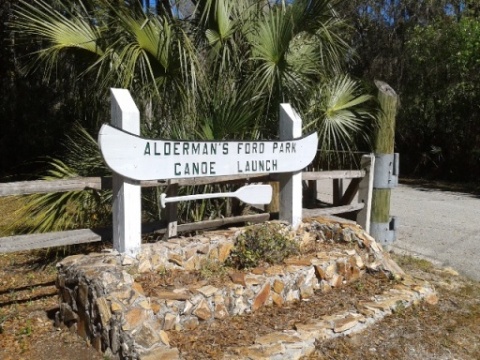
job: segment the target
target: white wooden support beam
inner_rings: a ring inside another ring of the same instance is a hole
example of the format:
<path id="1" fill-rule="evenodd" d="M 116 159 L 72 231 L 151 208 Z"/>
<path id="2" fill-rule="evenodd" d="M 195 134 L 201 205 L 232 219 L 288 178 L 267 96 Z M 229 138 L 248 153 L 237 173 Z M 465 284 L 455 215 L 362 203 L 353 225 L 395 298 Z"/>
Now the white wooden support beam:
<path id="1" fill-rule="evenodd" d="M 113 244 L 114 248 L 121 253 L 125 253 L 131 256 L 135 256 L 140 252 L 141 246 L 141 187 L 139 181 L 129 179 L 114 173 L 112 181 L 113 185 Z M 111 124 L 116 127 L 133 134 L 140 135 L 140 116 L 139 111 L 129 91 L 125 89 L 115 89 L 111 88 Z"/>
<path id="2" fill-rule="evenodd" d="M 302 221 L 302 175 L 301 170 L 293 173 L 283 173 L 279 175 L 280 191 L 280 204 L 279 219 L 290 223 L 295 230 Z M 302 121 L 300 117 L 289 104 L 280 104 L 280 140 L 290 140 L 302 137 Z M 298 157 L 301 158 L 302 154 L 298 153 Z"/>

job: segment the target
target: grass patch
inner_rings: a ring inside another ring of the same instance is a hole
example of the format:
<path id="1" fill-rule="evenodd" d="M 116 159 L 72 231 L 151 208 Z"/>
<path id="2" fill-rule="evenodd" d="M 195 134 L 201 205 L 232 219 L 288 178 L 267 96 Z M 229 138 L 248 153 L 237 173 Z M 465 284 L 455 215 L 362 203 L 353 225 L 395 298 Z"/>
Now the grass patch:
<path id="1" fill-rule="evenodd" d="M 434 265 L 429 261 L 421 258 L 405 255 L 404 256 L 400 256 L 396 257 L 397 264 L 401 266 L 400 267 L 412 268 L 416 268 L 418 270 L 426 272 L 431 271 L 434 267 Z"/>
<path id="2" fill-rule="evenodd" d="M 222 263 L 218 261 L 210 260 L 206 260 L 202 265 L 200 269 L 200 274 L 201 278 L 205 280 L 209 280 L 215 278 L 222 278 L 226 276 L 228 272 L 228 268 Z"/>
<path id="3" fill-rule="evenodd" d="M 429 189 L 444 191 L 460 192 L 467 193 L 475 195 L 480 195 L 480 184 L 477 182 L 453 182 L 438 180 L 433 180 L 413 178 L 401 178 L 400 181 L 402 184 Z"/>
<path id="4" fill-rule="evenodd" d="M 0 237 L 10 236 L 12 233 L 11 225 L 15 222 L 16 218 L 16 212 L 22 205 L 22 201 L 21 197 L 16 197 L 11 196 L 7 197 L 0 197 L 0 208 L 2 216 L 0 218 Z"/>

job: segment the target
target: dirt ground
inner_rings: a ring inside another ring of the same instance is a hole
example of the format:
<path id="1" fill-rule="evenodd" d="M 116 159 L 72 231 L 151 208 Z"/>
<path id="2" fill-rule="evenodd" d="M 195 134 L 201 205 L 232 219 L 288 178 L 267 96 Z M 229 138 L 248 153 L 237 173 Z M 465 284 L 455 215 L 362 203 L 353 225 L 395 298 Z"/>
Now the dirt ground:
<path id="1" fill-rule="evenodd" d="M 406 271 L 435 285 L 440 300 L 437 305 L 422 304 L 399 311 L 359 334 L 316 344 L 316 351 L 309 359 L 428 359 L 480 359 L 480 284 L 461 277 L 451 270 L 436 268 L 426 261 L 403 256 L 395 259 Z M 55 263 L 67 254 L 62 251 L 44 250 L 12 254 L 0 254 L 0 359 L 31 359 L 34 355 L 36 360 L 66 359 L 73 360 L 97 360 L 104 359 L 103 355 L 96 352 L 74 334 L 63 328 L 55 326 L 55 314 L 59 306 L 54 283 L 56 275 Z M 392 282 L 381 274 L 368 274 L 359 281 L 327 294 L 319 294 L 309 302 L 302 302 L 286 305 L 282 308 L 266 307 L 251 315 L 240 316 L 201 326 L 192 332 L 169 332 L 171 344 L 178 347 L 186 359 L 218 359 L 227 347 L 251 344 L 255 335 L 281 329 L 292 329 L 294 324 L 310 318 L 355 307 L 357 301 L 379 293 Z M 79 246 L 67 252 L 90 252 L 93 248 Z"/>

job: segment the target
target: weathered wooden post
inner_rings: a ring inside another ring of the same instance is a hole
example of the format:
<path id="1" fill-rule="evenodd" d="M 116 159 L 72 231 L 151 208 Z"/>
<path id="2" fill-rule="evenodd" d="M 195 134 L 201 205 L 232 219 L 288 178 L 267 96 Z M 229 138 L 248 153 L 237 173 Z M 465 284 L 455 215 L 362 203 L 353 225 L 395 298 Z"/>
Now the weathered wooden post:
<path id="1" fill-rule="evenodd" d="M 279 219 L 289 222 L 293 228 L 297 228 L 302 221 L 302 177 L 301 170 L 291 173 L 283 173 L 279 175 L 280 191 L 280 204 Z M 280 136 L 280 140 L 289 140 L 302 137 L 302 121 L 300 117 L 289 104 L 280 104 L 280 122 L 279 126 Z M 302 153 L 297 155 L 301 157 Z"/>
<path id="2" fill-rule="evenodd" d="M 178 234 L 177 228 L 178 226 L 178 208 L 177 203 L 168 203 L 163 214 L 167 222 L 167 227 L 165 235 L 165 240 L 172 237 L 176 237 Z M 169 181 L 166 192 L 167 196 L 172 197 L 178 195 L 178 191 L 179 187 L 178 183 Z"/>
<path id="3" fill-rule="evenodd" d="M 280 189 L 279 182 L 277 181 L 273 181 L 269 183 L 272 187 L 273 191 L 272 200 L 265 208 L 266 212 L 270 213 L 271 214 L 279 214 L 280 208 Z"/>
<path id="4" fill-rule="evenodd" d="M 361 159 L 361 169 L 365 171 L 365 175 L 362 179 L 359 184 L 358 193 L 358 202 L 364 204 L 364 207 L 358 212 L 356 220 L 359 225 L 368 233 L 370 233 L 371 218 L 372 200 L 372 196 L 374 176 L 375 157 L 373 153 L 368 155 L 363 155 Z"/>
<path id="5" fill-rule="evenodd" d="M 141 189 L 139 181 L 128 179 L 114 172 L 112 176 L 113 188 L 113 244 L 114 248 L 121 253 L 125 253 L 132 256 L 136 256 L 140 252 L 141 244 Z M 125 131 L 132 134 L 140 135 L 140 118 L 139 111 L 135 103 L 128 90 L 124 89 L 111 89 L 111 121 L 112 125 Z"/>
<path id="6" fill-rule="evenodd" d="M 379 126 L 375 141 L 375 159 L 371 217 L 370 234 L 380 243 L 388 245 L 394 241 L 396 236 L 395 233 L 396 227 L 395 218 L 390 217 L 390 205 L 391 189 L 398 185 L 399 161 L 399 155 L 394 153 L 395 118 L 396 114 L 398 97 L 394 89 L 384 82 L 375 80 L 375 83 L 379 90 L 378 98 L 381 109 L 381 114 L 379 118 Z"/>

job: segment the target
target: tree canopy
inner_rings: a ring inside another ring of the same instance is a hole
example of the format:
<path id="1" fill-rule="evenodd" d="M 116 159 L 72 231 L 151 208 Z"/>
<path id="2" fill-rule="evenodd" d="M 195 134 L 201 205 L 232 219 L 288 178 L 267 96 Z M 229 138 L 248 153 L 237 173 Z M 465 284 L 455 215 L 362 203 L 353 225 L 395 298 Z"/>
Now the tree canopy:
<path id="1" fill-rule="evenodd" d="M 396 149 L 402 154 L 402 173 L 462 180 L 476 179 L 480 176 L 478 126 L 477 71 L 479 3 L 473 0 L 435 1 L 396 0 L 392 1 L 361 0 L 281 1 L 254 0 L 230 1 L 211 0 L 139 1 L 112 2 L 104 0 L 64 1 L 7 1 L 0 5 L 0 29 L 6 44 L 1 48 L 0 65 L 2 128 L 0 151 L 13 155 L 0 159 L 3 172 L 12 172 L 13 165 L 42 154 L 54 155 L 58 150 L 58 140 L 77 120 L 93 134 L 101 122 L 108 121 L 108 86 L 128 87 L 141 107 L 144 132 L 157 136 L 220 138 L 275 136 L 278 102 L 289 101 L 300 111 L 309 129 L 316 129 L 324 138 L 325 149 L 336 146 L 340 149 L 369 148 L 361 135 L 370 131 L 365 125 L 371 124 L 363 84 L 373 93 L 373 79 L 383 80 L 393 87 L 400 97 L 397 125 Z M 341 96 L 334 91 L 348 91 Z M 356 108 L 342 108 L 342 103 Z"/>
<path id="2" fill-rule="evenodd" d="M 80 0 L 53 1 L 39 0 L 21 0 L 11 10 L 11 36 L 17 50 L 26 56 L 21 60 L 23 74 L 34 74 L 39 84 L 62 90 L 61 96 L 55 91 L 56 107 L 65 109 L 64 116 L 55 117 L 46 128 L 57 125 L 64 131 L 76 120 L 91 134 L 95 134 L 101 124 L 109 119 L 108 89 L 112 87 L 128 88 L 141 110 L 142 135 L 147 137 L 221 139 L 263 138 L 268 139 L 277 138 L 279 105 L 287 101 L 301 114 L 306 130 L 319 132 L 321 154 L 362 148 L 368 152 L 371 130 L 375 121 L 370 101 L 372 97 L 363 90 L 361 83 L 348 76 L 345 66 L 352 50 L 343 37 L 346 24 L 336 11 L 339 0 L 304 0 L 286 1 L 240 0 L 165 1 L 150 3 L 134 1 Z M 98 148 L 91 136 L 79 137 L 85 153 L 92 154 L 81 159 L 70 151 L 63 151 L 62 159 L 52 160 L 49 177 L 100 174 L 104 168 L 90 164 Z M 32 202 L 36 209 L 67 209 L 75 199 L 91 206 L 85 198 L 45 198 Z M 50 218 L 47 222 L 36 227 L 43 230 L 54 225 Z M 38 114 L 28 113 L 27 117 L 36 123 Z M 14 61 L 15 72 L 21 70 Z M 74 107 L 69 113 L 66 103 Z M 58 221 L 59 226 L 69 221 Z M 69 217 L 68 211 L 60 216 Z"/>
<path id="3" fill-rule="evenodd" d="M 10 71 L 18 76 L 28 75 L 29 88 L 34 80 L 39 89 L 51 88 L 55 104 L 44 104 L 43 114 L 56 111 L 56 116 L 43 115 L 41 111 L 24 114 L 32 123 L 51 122 L 43 128 L 56 128 L 65 133 L 74 119 L 94 134 L 102 122 L 108 121 L 108 87 L 128 88 L 142 109 L 142 130 L 146 135 L 189 138 L 197 137 L 222 139 L 238 137 L 274 137 L 277 133 L 278 104 L 288 101 L 303 115 L 308 126 L 331 138 L 322 143 L 339 150 L 353 149 L 357 144 L 354 138 L 373 123 L 363 108 L 370 97 L 363 94 L 360 86 L 353 80 L 346 78 L 345 65 L 350 48 L 341 35 L 346 23 L 335 12 L 338 0 L 310 1 L 306 0 L 284 1 L 243 0 L 232 2 L 227 0 L 132 2 L 113 2 L 104 0 L 34 1 L 23 0 L 12 6 L 11 1 L 2 8 L 9 14 L 11 27 L 3 31 L 9 34 L 12 56 L 8 56 Z M 18 95 L 18 99 L 25 98 L 30 91 Z M 21 112 L 20 100 L 17 107 L 12 113 Z M 322 99 L 321 105 L 312 99 Z M 31 101 L 38 107 L 40 101 Z"/>
<path id="4" fill-rule="evenodd" d="M 480 7 L 477 1 L 425 1 L 415 1 L 411 0 L 395 1 L 354 0 L 343 3 L 339 11 L 351 21 L 349 41 L 358 54 L 358 60 L 350 65 L 350 70 L 354 75 L 367 80 L 380 79 L 389 83 L 400 95 L 400 106 L 397 117 L 396 147 L 401 156 L 401 170 L 403 174 L 455 180 L 477 180 L 480 174 L 480 149 L 478 109 L 479 99 L 478 59 L 480 35 L 478 31 Z"/>

